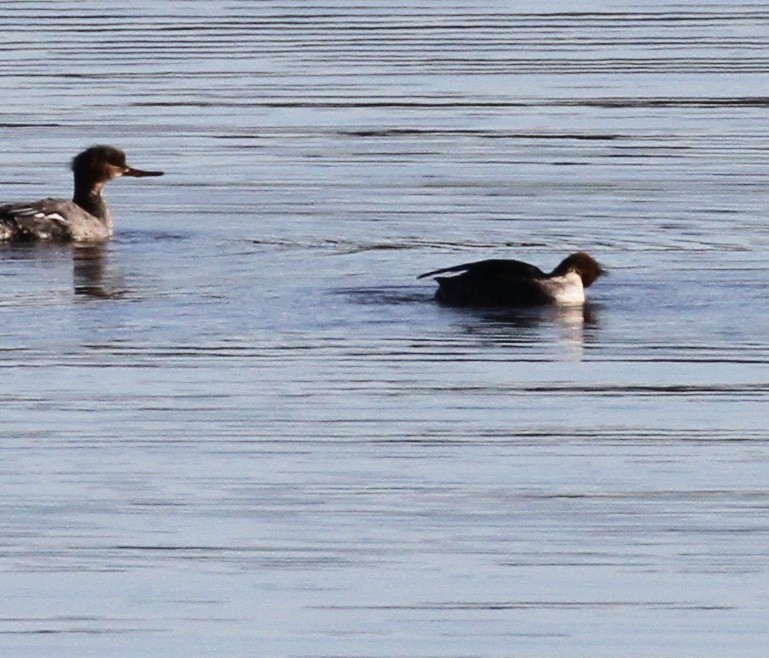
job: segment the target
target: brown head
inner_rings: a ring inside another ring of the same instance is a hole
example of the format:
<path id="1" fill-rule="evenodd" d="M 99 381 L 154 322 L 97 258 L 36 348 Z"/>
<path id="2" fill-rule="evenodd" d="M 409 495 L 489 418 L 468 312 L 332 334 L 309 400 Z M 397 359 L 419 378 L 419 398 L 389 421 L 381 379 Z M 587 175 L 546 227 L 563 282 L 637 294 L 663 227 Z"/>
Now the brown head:
<path id="1" fill-rule="evenodd" d="M 161 176 L 164 172 L 138 170 L 127 165 L 125 153 L 119 149 L 103 145 L 97 145 L 89 148 L 77 155 L 72 161 L 71 166 L 74 176 L 74 190 L 73 201 L 90 214 L 100 219 L 111 229 L 112 224 L 109 212 L 101 194 L 104 184 L 110 180 L 122 176 L 142 177 L 147 176 Z"/>
<path id="2" fill-rule="evenodd" d="M 161 171 L 144 171 L 127 166 L 125 153 L 117 148 L 104 145 L 97 145 L 89 148 L 79 154 L 72 160 L 71 167 L 76 179 L 91 185 L 105 182 L 120 176 L 128 176 L 139 177 L 164 175 Z"/>
<path id="3" fill-rule="evenodd" d="M 599 276 L 606 274 L 606 272 L 595 259 L 585 252 L 577 252 L 564 259 L 553 271 L 551 276 L 561 276 L 566 274 L 570 271 L 576 272 L 581 278 L 585 288 L 589 287 Z"/>

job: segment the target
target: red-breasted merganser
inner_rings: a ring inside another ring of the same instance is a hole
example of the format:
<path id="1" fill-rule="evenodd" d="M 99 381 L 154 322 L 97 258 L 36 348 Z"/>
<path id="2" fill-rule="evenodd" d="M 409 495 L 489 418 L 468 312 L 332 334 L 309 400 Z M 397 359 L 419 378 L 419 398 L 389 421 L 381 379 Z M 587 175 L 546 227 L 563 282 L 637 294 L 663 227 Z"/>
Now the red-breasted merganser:
<path id="1" fill-rule="evenodd" d="M 436 277 L 439 287 L 435 295 L 436 301 L 449 305 L 459 306 L 496 307 L 526 306 L 550 304 L 581 304 L 585 302 L 585 289 L 606 272 L 588 253 L 578 252 L 567 257 L 549 274 L 532 265 L 520 261 L 495 259 L 463 264 L 436 270 L 422 274 L 418 278 L 431 277 L 438 274 L 460 272 L 457 276 Z"/>
<path id="2" fill-rule="evenodd" d="M 127 166 L 125 152 L 109 146 L 97 145 L 89 148 L 77 155 L 72 161 L 71 166 L 74 176 L 74 195 L 72 200 L 49 198 L 29 203 L 17 203 L 0 205 L 0 241 L 17 241 L 50 240 L 88 242 L 103 242 L 109 240 L 113 232 L 113 222 L 108 208 L 102 196 L 102 190 L 106 182 L 121 176 L 142 177 L 164 175 L 159 171 L 144 171 Z"/>

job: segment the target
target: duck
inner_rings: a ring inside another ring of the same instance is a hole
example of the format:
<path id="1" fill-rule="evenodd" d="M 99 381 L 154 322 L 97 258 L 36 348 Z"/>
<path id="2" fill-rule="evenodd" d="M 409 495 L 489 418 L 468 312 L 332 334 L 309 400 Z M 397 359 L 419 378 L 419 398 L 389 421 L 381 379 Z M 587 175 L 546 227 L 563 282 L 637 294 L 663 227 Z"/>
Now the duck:
<path id="1" fill-rule="evenodd" d="M 12 203 L 0 205 L 0 242 L 61 241 L 100 243 L 108 241 L 113 236 L 113 220 L 102 195 L 103 186 L 109 181 L 122 176 L 135 177 L 151 177 L 164 175 L 162 171 L 147 171 L 134 168 L 127 164 L 125 152 L 117 148 L 105 145 L 93 145 L 74 157 L 71 164 L 74 180 L 74 194 L 71 201 L 59 198 L 49 198 L 27 203 Z"/>
<path id="2" fill-rule="evenodd" d="M 500 259 L 491 259 L 457 265 L 435 270 L 419 275 L 418 279 L 434 277 L 439 286 L 435 294 L 435 300 L 444 305 L 466 307 L 519 307 L 543 305 L 573 305 L 584 304 L 586 300 L 585 289 L 592 285 L 597 278 L 606 274 L 606 270 L 592 257 L 584 252 L 577 252 L 567 256 L 549 275 L 538 267 L 518 260 Z M 436 276 L 447 273 L 458 273 L 452 277 Z"/>

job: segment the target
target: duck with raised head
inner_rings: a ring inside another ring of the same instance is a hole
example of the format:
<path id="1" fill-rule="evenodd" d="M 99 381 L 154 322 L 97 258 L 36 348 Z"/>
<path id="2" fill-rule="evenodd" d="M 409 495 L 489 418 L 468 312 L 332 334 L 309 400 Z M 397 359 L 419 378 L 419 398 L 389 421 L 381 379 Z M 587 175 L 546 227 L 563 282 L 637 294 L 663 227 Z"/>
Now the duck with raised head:
<path id="1" fill-rule="evenodd" d="M 493 259 L 473 262 L 435 270 L 422 274 L 417 278 L 435 277 L 439 287 L 435 295 L 435 300 L 446 305 L 484 307 L 511 307 L 553 304 L 564 305 L 585 303 L 585 290 L 600 276 L 606 273 L 596 260 L 586 253 L 576 252 L 567 257 L 549 274 L 533 265 L 518 260 Z M 437 275 L 446 273 L 459 273 L 454 276 L 442 277 Z"/>
<path id="2" fill-rule="evenodd" d="M 110 239 L 113 233 L 113 224 L 111 215 L 102 195 L 103 186 L 109 181 L 120 176 L 140 177 L 161 176 L 164 172 L 139 170 L 127 165 L 125 152 L 111 146 L 95 145 L 78 154 L 72 161 L 71 166 L 74 177 L 74 193 L 72 201 L 56 198 L 48 198 L 28 203 L 15 203 L 0 205 L 0 242 L 47 240 L 86 242 L 104 242 Z"/>

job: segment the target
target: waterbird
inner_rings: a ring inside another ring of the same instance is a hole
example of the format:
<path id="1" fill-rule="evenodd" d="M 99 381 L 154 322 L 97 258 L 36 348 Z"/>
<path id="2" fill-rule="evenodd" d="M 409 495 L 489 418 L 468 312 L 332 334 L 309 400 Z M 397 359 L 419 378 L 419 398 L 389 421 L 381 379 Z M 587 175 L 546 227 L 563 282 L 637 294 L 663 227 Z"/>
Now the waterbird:
<path id="1" fill-rule="evenodd" d="M 586 300 L 585 291 L 598 277 L 607 273 L 596 260 L 583 251 L 568 255 L 549 275 L 536 266 L 518 260 L 490 259 L 443 268 L 421 274 L 417 278 L 435 277 L 439 287 L 435 294 L 436 301 L 450 306 L 496 307 L 514 307 L 552 304 L 563 305 L 583 304 Z M 460 273 L 454 276 L 442 277 L 437 275 L 446 273 Z"/>
<path id="2" fill-rule="evenodd" d="M 127 165 L 125 153 L 119 149 L 104 145 L 96 145 L 88 148 L 73 158 L 71 164 L 74 180 L 74 193 L 72 201 L 58 198 L 49 198 L 27 203 L 13 203 L 0 205 L 0 242 L 13 242 L 47 240 L 96 243 L 108 241 L 113 233 L 113 223 L 111 215 L 102 195 L 103 186 L 109 181 L 122 176 L 139 177 L 162 176 L 163 172 L 136 169 Z"/>

